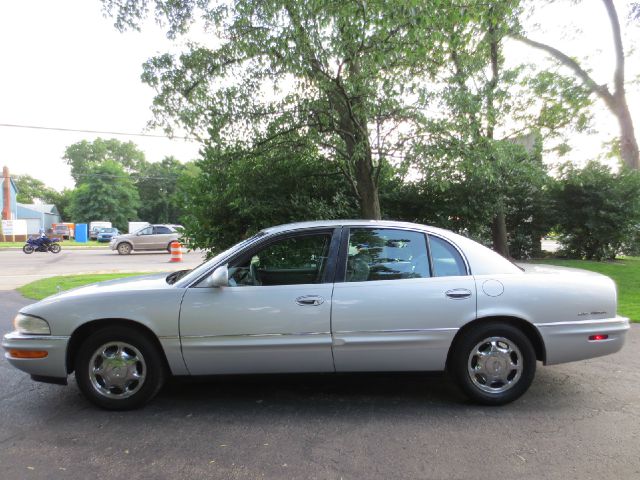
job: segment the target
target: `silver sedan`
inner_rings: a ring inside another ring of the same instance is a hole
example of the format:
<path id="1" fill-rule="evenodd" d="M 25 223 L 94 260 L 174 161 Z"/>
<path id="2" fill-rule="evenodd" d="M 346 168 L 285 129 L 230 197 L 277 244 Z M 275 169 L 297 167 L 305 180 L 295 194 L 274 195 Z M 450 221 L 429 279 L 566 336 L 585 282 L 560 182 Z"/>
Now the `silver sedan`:
<path id="1" fill-rule="evenodd" d="M 15 331 L 6 335 L 2 343 L 10 363 L 39 380 L 66 384 L 68 374 L 74 372 L 80 390 L 94 403 L 109 410 L 140 407 L 154 397 L 168 376 L 300 372 L 449 371 L 462 390 L 472 399 L 483 404 L 503 404 L 517 399 L 528 389 L 534 377 L 537 361 L 552 365 L 614 353 L 622 347 L 630 321 L 618 315 L 615 282 L 604 276 L 580 270 L 531 266 L 525 271 L 474 241 L 445 230 L 415 224 L 383 221 L 316 221 L 269 228 L 223 252 L 193 270 L 104 282 L 61 293 L 23 308 L 15 318 Z"/>

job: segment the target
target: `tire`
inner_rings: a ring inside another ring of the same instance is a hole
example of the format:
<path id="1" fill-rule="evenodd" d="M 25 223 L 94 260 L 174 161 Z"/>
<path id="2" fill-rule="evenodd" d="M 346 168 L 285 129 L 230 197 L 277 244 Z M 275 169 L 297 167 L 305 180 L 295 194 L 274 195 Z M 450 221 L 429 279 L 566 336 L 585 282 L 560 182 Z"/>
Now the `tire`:
<path id="1" fill-rule="evenodd" d="M 56 243 L 51 243 L 48 248 L 50 252 L 56 254 L 60 252 L 61 251 L 61 247 L 60 245 Z"/>
<path id="2" fill-rule="evenodd" d="M 162 354 L 151 339 L 137 331 L 126 327 L 117 326 L 102 328 L 89 336 L 81 345 L 76 356 L 75 365 L 75 377 L 80 390 L 86 398 L 99 407 L 109 410 L 128 410 L 141 407 L 147 403 L 158 393 L 165 381 L 167 374 Z"/>
<path id="3" fill-rule="evenodd" d="M 31 254 L 34 252 L 34 248 L 33 246 L 29 244 L 25 244 L 22 249 L 25 254 Z"/>
<path id="4" fill-rule="evenodd" d="M 117 247 L 117 250 L 120 255 L 128 255 L 131 253 L 132 249 L 132 245 L 126 242 L 122 242 L 124 243 L 120 243 Z"/>
<path id="5" fill-rule="evenodd" d="M 472 400 L 483 405 L 503 405 L 514 401 L 526 392 L 534 379 L 536 367 L 536 357 L 534 349 L 528 337 L 518 328 L 502 322 L 493 322 L 478 325 L 467 332 L 454 344 L 449 362 L 449 370 L 460 389 Z"/>

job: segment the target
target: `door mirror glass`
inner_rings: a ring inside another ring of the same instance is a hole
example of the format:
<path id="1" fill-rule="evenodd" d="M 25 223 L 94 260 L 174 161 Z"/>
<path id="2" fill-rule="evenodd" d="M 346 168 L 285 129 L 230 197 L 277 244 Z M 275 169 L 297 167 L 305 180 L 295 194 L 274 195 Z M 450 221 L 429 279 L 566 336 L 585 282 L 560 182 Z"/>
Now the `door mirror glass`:
<path id="1" fill-rule="evenodd" d="M 215 269 L 211 276 L 210 285 L 214 287 L 225 287 L 229 285 L 229 280 L 228 269 L 227 265 L 222 265 Z"/>

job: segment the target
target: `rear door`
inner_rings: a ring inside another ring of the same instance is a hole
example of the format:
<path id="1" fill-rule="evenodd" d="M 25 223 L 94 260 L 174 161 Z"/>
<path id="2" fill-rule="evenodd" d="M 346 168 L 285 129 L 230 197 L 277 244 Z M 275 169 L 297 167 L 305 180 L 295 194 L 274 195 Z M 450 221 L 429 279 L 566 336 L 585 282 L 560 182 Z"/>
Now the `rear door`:
<path id="1" fill-rule="evenodd" d="M 175 237 L 175 233 L 168 227 L 161 225 L 157 225 L 153 227 L 153 236 L 150 245 L 150 249 L 162 250 L 167 249 L 170 243 Z"/>
<path id="2" fill-rule="evenodd" d="M 332 314 L 333 353 L 336 371 L 383 371 L 444 370 L 447 352 L 458 327 L 475 318 L 476 312 L 475 283 L 458 249 L 443 238 L 429 235 L 422 231 L 391 228 L 354 228 L 344 228 L 336 283 L 334 287 Z"/>

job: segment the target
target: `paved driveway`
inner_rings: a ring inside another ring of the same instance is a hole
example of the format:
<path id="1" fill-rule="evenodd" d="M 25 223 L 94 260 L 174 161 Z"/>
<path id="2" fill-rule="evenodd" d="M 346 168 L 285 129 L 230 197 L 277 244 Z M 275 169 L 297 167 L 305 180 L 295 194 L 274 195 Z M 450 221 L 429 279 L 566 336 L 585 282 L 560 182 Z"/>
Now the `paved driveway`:
<path id="1" fill-rule="evenodd" d="M 530 391 L 519 402 L 500 408 L 479 407 L 466 402 L 442 375 L 325 375 L 216 378 L 205 382 L 172 382 L 148 407 L 135 412 L 111 413 L 94 408 L 80 396 L 73 381 L 66 387 L 35 383 L 0 358 L 0 479 L 75 479 L 98 478 L 158 479 L 203 478 L 246 479 L 270 478 L 313 479 L 625 479 L 640 478 L 640 327 L 634 324 L 627 347 L 616 355 L 573 364 L 540 368 Z M 27 302 L 15 292 L 0 292 L 0 333 L 8 332 L 12 315 Z"/>
<path id="2" fill-rule="evenodd" d="M 81 273 L 142 272 L 171 271 L 186 268 L 192 268 L 203 262 L 203 255 L 199 252 L 191 252 L 183 255 L 183 262 L 175 263 L 168 263 L 170 257 L 167 252 L 135 252 L 130 255 L 120 255 L 108 249 L 63 249 L 59 254 L 43 253 L 37 252 L 27 256 L 20 250 L 0 250 L 0 290 L 11 290 L 40 278 L 57 275 Z"/>

